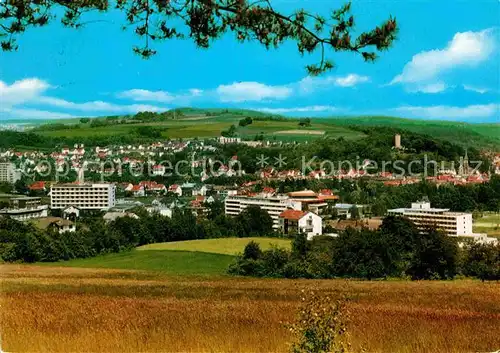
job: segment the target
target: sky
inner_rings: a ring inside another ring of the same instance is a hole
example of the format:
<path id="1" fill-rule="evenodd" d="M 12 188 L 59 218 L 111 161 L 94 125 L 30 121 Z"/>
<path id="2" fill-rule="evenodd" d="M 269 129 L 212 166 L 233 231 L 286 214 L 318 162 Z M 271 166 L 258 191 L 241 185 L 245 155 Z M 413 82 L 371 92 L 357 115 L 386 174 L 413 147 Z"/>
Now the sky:
<path id="1" fill-rule="evenodd" d="M 45 27 L 28 30 L 18 37 L 19 50 L 12 52 L 0 52 L 0 122 L 11 119 L 49 119 L 132 114 L 141 111 L 163 111 L 178 107 L 223 108 L 242 108 L 292 116 L 327 116 L 384 115 L 423 119 L 477 122 L 500 122 L 500 0 L 445 0 L 379 1 L 353 0 L 352 12 L 355 17 L 357 33 L 375 27 L 391 15 L 396 17 L 400 29 L 397 40 L 389 51 L 382 52 L 376 63 L 365 63 L 358 55 L 327 51 L 327 56 L 336 64 L 334 69 L 317 77 L 308 77 L 305 66 L 320 61 L 320 53 L 301 56 L 293 42 L 286 43 L 278 49 L 267 50 L 257 43 L 238 43 L 232 34 L 225 35 L 206 49 L 197 48 L 190 40 L 173 40 L 152 44 L 158 55 L 146 60 L 133 53 L 132 46 L 142 44 L 131 29 L 123 30 L 123 14 L 114 12 L 87 17 L 90 23 L 78 30 L 64 28 L 57 20 Z M 324 0 L 272 0 L 273 6 L 288 15 L 300 8 L 325 15 L 344 2 Z"/>

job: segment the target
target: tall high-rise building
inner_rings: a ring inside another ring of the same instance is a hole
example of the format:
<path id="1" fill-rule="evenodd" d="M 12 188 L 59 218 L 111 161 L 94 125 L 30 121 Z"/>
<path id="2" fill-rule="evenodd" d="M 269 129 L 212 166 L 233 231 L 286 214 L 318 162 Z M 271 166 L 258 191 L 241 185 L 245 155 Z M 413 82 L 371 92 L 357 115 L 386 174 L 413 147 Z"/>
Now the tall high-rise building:
<path id="1" fill-rule="evenodd" d="M 51 199 L 51 209 L 62 209 L 73 206 L 79 209 L 94 210 L 108 209 L 115 206 L 116 193 L 114 185 L 105 183 L 99 184 L 62 184 L 52 185 L 50 193 Z"/>
<path id="2" fill-rule="evenodd" d="M 17 171 L 14 164 L 9 162 L 5 162 L 7 163 L 0 163 L 0 182 L 7 182 L 13 184 L 21 178 L 21 175 L 19 171 Z"/>

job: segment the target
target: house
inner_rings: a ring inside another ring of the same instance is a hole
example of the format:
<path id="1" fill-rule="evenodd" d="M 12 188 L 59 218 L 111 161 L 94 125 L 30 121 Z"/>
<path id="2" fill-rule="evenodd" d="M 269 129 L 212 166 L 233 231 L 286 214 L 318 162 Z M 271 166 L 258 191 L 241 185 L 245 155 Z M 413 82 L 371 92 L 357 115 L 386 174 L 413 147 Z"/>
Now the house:
<path id="1" fill-rule="evenodd" d="M 339 200 L 339 196 L 334 194 L 332 190 L 328 189 L 322 189 L 318 194 L 318 198 L 328 203 L 329 202 L 331 202 Z"/>
<path id="2" fill-rule="evenodd" d="M 276 190 L 274 188 L 270 187 L 264 187 L 261 193 L 263 197 L 271 197 L 275 195 L 276 194 Z"/>
<path id="3" fill-rule="evenodd" d="M 145 195 L 145 191 L 143 186 L 139 185 L 132 185 L 132 187 L 131 188 L 127 188 L 127 192 L 128 191 L 132 192 L 133 196 L 136 197 L 144 197 Z"/>
<path id="4" fill-rule="evenodd" d="M 28 189 L 33 192 L 45 192 L 47 189 L 44 181 L 37 181 L 28 186 Z"/>
<path id="5" fill-rule="evenodd" d="M 312 239 L 315 236 L 322 234 L 322 218 L 314 213 L 306 211 L 302 211 L 298 210 L 288 209 L 279 214 L 279 224 L 281 232 L 286 235 L 291 235 L 295 234 L 300 233 L 306 234 L 308 240 Z"/>
<path id="6" fill-rule="evenodd" d="M 139 184 L 139 186 L 143 187 L 145 191 L 149 191 L 151 192 L 158 193 L 166 191 L 166 188 L 164 184 L 160 184 L 154 181 L 141 181 Z"/>
<path id="7" fill-rule="evenodd" d="M 189 196 L 193 196 L 193 192 L 196 186 L 194 183 L 183 183 L 181 186 L 182 194 L 180 195 Z"/>
<path id="8" fill-rule="evenodd" d="M 195 196 L 199 196 L 199 195 L 203 196 L 207 196 L 212 193 L 213 189 L 213 186 L 211 185 L 206 185 L 204 184 L 201 186 L 193 188 L 192 195 Z"/>
<path id="9" fill-rule="evenodd" d="M 318 180 L 324 178 L 328 175 L 327 174 L 324 170 L 316 170 L 309 173 L 309 177 Z"/>
<path id="10" fill-rule="evenodd" d="M 340 203 L 338 203 L 334 205 L 334 209 L 335 209 L 339 218 L 347 219 L 351 219 L 353 213 L 353 209 L 354 207 L 358 209 L 359 215 L 360 216 L 362 215 L 362 211 L 364 207 L 363 205 L 346 204 Z"/>
<path id="11" fill-rule="evenodd" d="M 69 220 L 58 217 L 45 217 L 32 220 L 36 227 L 43 230 L 51 230 L 51 229 L 60 233 L 72 232 L 76 232 L 76 227 L 75 223 Z"/>
<path id="12" fill-rule="evenodd" d="M 175 203 L 172 204 L 174 205 L 170 207 L 161 203 L 160 201 L 156 200 L 154 200 L 151 206 L 147 207 L 146 206 L 146 211 L 150 213 L 156 213 L 162 216 L 172 218 L 173 209 L 175 208 Z"/>
<path id="13" fill-rule="evenodd" d="M 173 184 L 168 188 L 168 192 L 171 193 L 177 194 L 179 197 L 183 194 L 181 186 L 177 184 Z"/>
<path id="14" fill-rule="evenodd" d="M 165 174 L 166 170 L 165 166 L 161 165 L 154 165 L 152 168 L 152 174 L 155 176 L 163 176 Z"/>
<path id="15" fill-rule="evenodd" d="M 62 211 L 63 217 L 65 219 L 75 220 L 76 219 L 80 217 L 80 212 L 81 212 L 79 208 L 73 206 L 69 206 Z"/>
<path id="16" fill-rule="evenodd" d="M 119 218 L 128 217 L 135 219 L 139 219 L 139 218 L 136 214 L 129 212 L 107 212 L 103 217 L 103 218 L 107 224 L 108 223 L 114 221 Z"/>

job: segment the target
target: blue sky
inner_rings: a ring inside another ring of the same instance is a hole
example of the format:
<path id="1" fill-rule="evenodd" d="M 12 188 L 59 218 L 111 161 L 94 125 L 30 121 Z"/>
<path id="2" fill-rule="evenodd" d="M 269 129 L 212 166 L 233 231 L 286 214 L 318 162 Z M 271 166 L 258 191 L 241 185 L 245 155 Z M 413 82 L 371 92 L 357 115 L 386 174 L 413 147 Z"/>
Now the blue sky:
<path id="1" fill-rule="evenodd" d="M 349 53 L 327 53 L 336 65 L 335 69 L 318 77 L 307 77 L 305 66 L 319 60 L 318 53 L 301 57 L 293 43 L 287 43 L 278 49 L 267 50 L 256 43 L 239 44 L 230 33 L 212 44 L 211 49 L 199 49 L 188 40 L 175 40 L 153 44 L 158 54 L 147 61 L 132 53 L 132 46 L 140 43 L 131 30 L 125 31 L 121 29 L 123 15 L 118 13 L 99 15 L 100 22 L 91 23 L 79 30 L 65 29 L 56 21 L 47 27 L 29 30 L 18 38 L 19 51 L 10 53 L 0 52 L 0 119 L 44 119 L 125 114 L 144 110 L 161 111 L 177 107 L 238 107 L 296 116 L 388 115 L 414 118 L 482 122 L 500 122 L 500 4 L 499 0 L 463 1 L 454 0 L 414 1 L 378 1 L 354 0 L 352 8 L 359 31 L 369 29 L 380 23 L 391 14 L 397 18 L 400 28 L 398 41 L 374 63 L 364 63 L 361 58 Z M 272 5 L 288 14 L 300 7 L 327 15 L 332 8 L 332 1 L 321 0 L 295 1 L 274 0 Z"/>

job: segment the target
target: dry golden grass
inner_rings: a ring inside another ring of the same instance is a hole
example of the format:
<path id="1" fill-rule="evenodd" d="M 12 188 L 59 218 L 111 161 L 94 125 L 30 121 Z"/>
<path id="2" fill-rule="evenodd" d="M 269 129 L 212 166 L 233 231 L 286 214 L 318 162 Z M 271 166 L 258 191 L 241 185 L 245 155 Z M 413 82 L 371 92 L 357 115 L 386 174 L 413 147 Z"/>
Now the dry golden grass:
<path id="1" fill-rule="evenodd" d="M 500 284 L 465 280 L 445 282 L 374 282 L 329 280 L 269 280 L 240 278 L 174 277 L 148 272 L 5 265 L 0 268 L 2 297 L 1 308 L 2 348 L 9 352 L 242 352 L 287 352 L 290 337 L 280 322 L 292 321 L 298 308 L 302 289 L 325 293 L 346 294 L 353 299 L 349 304 L 352 320 L 350 327 L 354 348 L 362 347 L 371 352 L 491 352 L 500 348 Z"/>

